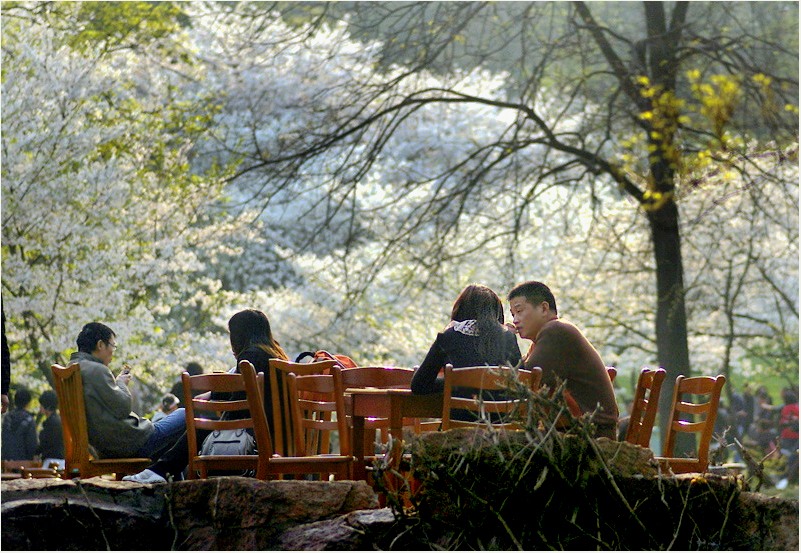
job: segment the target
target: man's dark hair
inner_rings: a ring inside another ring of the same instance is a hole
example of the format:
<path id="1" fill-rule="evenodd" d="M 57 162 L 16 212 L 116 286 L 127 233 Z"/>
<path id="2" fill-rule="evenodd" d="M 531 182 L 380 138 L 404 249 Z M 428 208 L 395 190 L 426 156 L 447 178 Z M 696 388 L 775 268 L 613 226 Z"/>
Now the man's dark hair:
<path id="1" fill-rule="evenodd" d="M 192 376 L 196 376 L 204 373 L 203 368 L 199 363 L 195 362 L 189 362 L 186 366 L 186 371 Z"/>
<path id="2" fill-rule="evenodd" d="M 51 390 L 46 390 L 40 395 L 39 402 L 40 406 L 44 408 L 49 411 L 53 412 L 57 410 L 58 401 L 57 396 L 55 392 Z"/>
<path id="3" fill-rule="evenodd" d="M 90 354 L 95 350 L 98 340 L 108 344 L 112 337 L 116 337 L 116 334 L 107 326 L 101 323 L 95 322 L 90 322 L 83 327 L 76 340 L 79 351 Z"/>
<path id="4" fill-rule="evenodd" d="M 27 388 L 23 387 L 18 387 L 14 395 L 14 404 L 17 409 L 23 409 L 31 402 L 32 398 L 31 392 Z"/>
<path id="5" fill-rule="evenodd" d="M 543 301 L 547 302 L 551 311 L 558 314 L 555 298 L 547 285 L 537 281 L 529 281 L 518 285 L 509 292 L 507 300 L 511 301 L 515 297 L 523 296 L 527 301 L 533 305 L 537 305 Z"/>

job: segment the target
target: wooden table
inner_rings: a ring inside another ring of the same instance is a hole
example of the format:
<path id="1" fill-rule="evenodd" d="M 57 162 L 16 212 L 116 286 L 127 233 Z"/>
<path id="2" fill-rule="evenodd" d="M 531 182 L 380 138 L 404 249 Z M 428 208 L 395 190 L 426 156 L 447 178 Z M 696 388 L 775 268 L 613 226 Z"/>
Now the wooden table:
<path id="1" fill-rule="evenodd" d="M 353 473 L 355 480 L 366 480 L 364 436 L 365 417 L 389 418 L 389 432 L 394 439 L 392 454 L 393 463 L 396 469 L 400 460 L 404 418 L 442 417 L 442 394 L 420 395 L 413 395 L 410 389 L 348 388 L 345 393 L 351 396 L 351 412 L 353 428 L 353 454 L 356 459 Z"/>

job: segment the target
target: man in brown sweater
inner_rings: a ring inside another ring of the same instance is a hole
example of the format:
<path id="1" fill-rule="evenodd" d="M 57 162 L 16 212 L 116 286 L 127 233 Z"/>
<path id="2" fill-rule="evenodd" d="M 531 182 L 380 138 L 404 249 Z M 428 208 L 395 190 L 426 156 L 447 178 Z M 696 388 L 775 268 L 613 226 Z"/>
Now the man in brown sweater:
<path id="1" fill-rule="evenodd" d="M 558 378 L 566 382 L 566 398 L 574 416 L 595 412 L 591 421 L 596 425 L 595 436 L 615 439 L 618 411 L 613 388 L 604 363 L 596 350 L 576 326 L 558 317 L 556 304 L 553 294 L 544 283 L 529 281 L 515 287 L 508 296 L 515 329 L 522 338 L 532 340 L 533 344 L 524 361 L 525 368 L 540 367 L 542 371 L 543 384 L 555 390 Z"/>

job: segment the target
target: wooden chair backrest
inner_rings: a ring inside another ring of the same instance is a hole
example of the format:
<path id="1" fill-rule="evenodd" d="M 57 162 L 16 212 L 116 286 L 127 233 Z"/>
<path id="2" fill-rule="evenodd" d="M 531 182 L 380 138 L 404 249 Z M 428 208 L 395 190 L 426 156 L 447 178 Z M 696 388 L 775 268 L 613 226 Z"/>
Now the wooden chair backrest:
<path id="1" fill-rule="evenodd" d="M 714 377 L 705 376 L 687 377 L 681 375 L 676 378 L 671 409 L 670 421 L 663 450 L 663 457 L 673 457 L 677 434 L 681 432 L 688 433 L 693 433 L 698 435 L 696 458 L 701 471 L 706 469 L 708 462 L 709 449 L 716 419 L 721 392 L 726 380 L 725 376 L 721 375 Z M 684 400 L 685 394 L 707 396 L 706 400 L 696 402 Z M 684 415 L 690 415 L 696 420 L 682 420 Z"/>
<path id="2" fill-rule="evenodd" d="M 191 376 L 187 371 L 182 374 L 189 458 L 189 479 L 195 478 L 199 469 L 202 478 L 207 477 L 207 468 L 203 463 L 215 459 L 198 459 L 201 444 L 197 440 L 197 429 L 214 430 L 253 429 L 259 452 L 259 456 L 268 459 L 272 452 L 269 432 L 265 435 L 257 427 L 256 419 L 264 418 L 264 429 L 267 425 L 263 405 L 264 374 L 260 373 L 255 377 L 255 370 L 250 362 L 244 360 L 239 363 L 239 373 L 210 373 Z M 210 412 L 223 413 L 247 410 L 249 416 L 245 418 L 223 420 L 207 417 Z M 226 394 L 226 398 L 231 394 L 236 394 L 242 399 L 204 399 L 192 393 L 196 391 Z M 256 390 L 248 390 L 245 373 L 252 373 Z M 252 460 L 254 466 L 262 461 Z M 216 465 L 216 469 L 225 468 Z"/>
<path id="3" fill-rule="evenodd" d="M 625 441 L 647 448 L 650 446 L 650 440 L 658 410 L 659 399 L 662 385 L 666 373 L 664 369 L 655 369 L 643 368 L 639 376 L 632 405 Z"/>
<path id="4" fill-rule="evenodd" d="M 84 393 L 79 363 L 72 363 L 66 367 L 56 364 L 51 365 L 51 370 L 54 377 L 54 385 L 58 400 L 62 425 L 62 431 L 64 444 L 65 474 L 71 476 L 76 469 L 80 474 L 87 474 L 87 465 L 91 457 L 89 447 L 88 433 Z"/>
<path id="5" fill-rule="evenodd" d="M 266 480 L 273 471 L 270 468 L 270 461 L 275 453 L 274 445 L 267 420 L 264 393 L 264 386 L 265 376 L 261 371 L 257 374 L 254 366 L 247 360 L 239 361 L 239 369 L 245 384 L 245 389 L 254 428 L 254 435 L 258 452 L 258 462 L 256 478 L 260 480 Z"/>
<path id="6" fill-rule="evenodd" d="M 617 370 L 615 367 L 609 366 L 606 369 L 611 382 L 615 383 L 614 382 L 617 375 Z"/>
<path id="7" fill-rule="evenodd" d="M 452 395 L 453 388 L 471 388 L 483 391 L 498 391 L 509 390 L 509 385 L 514 369 L 502 366 L 484 366 L 460 368 L 455 369 L 449 363 L 445 368 L 445 374 L 443 400 L 442 430 L 447 430 L 451 428 L 483 426 L 486 422 L 472 422 L 455 420 L 451 418 L 451 409 L 461 409 L 473 412 L 478 416 L 482 409 L 485 413 L 508 414 L 521 407 L 521 401 L 513 399 L 503 400 L 495 400 L 457 397 Z M 536 389 L 532 384 L 532 371 L 521 369 L 517 371 L 518 379 L 529 388 Z M 511 428 L 519 428 L 518 424 L 514 422 L 492 424 L 496 427 Z M 539 378 L 535 377 L 538 381 L 541 377 L 541 370 L 535 371 Z"/>
<path id="8" fill-rule="evenodd" d="M 338 374 L 343 388 L 377 388 L 382 389 L 405 388 L 410 388 L 412 379 L 414 375 L 414 370 L 407 368 L 383 367 L 367 367 L 345 368 L 336 367 L 333 373 Z"/>
<path id="9" fill-rule="evenodd" d="M 274 358 L 269 360 L 269 377 L 274 429 L 273 433 L 275 453 L 285 456 L 295 455 L 295 434 L 293 409 L 288 386 L 288 374 L 293 373 L 299 376 L 314 374 L 331 374 L 337 363 L 334 359 L 309 363 L 297 363 L 280 359 Z M 322 454 L 328 451 L 321 451 Z"/>
<path id="10" fill-rule="evenodd" d="M 311 374 L 299 376 L 289 372 L 288 383 L 292 405 L 296 456 L 307 456 L 321 450 L 330 451 L 330 445 L 321 442 L 330 439 L 330 431 L 338 431 L 341 455 L 351 455 L 351 450 L 344 403 L 344 396 L 340 394 L 334 380 L 334 375 Z"/>

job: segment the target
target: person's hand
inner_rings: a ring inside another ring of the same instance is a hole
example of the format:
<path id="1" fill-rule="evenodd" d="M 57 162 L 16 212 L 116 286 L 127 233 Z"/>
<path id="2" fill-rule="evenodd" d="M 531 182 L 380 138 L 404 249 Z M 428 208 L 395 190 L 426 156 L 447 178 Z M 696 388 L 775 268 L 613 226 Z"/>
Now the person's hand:
<path id="1" fill-rule="evenodd" d="M 117 380 L 121 385 L 126 385 L 132 380 L 131 369 L 130 365 L 125 364 L 120 374 L 118 375 Z"/>
<path id="2" fill-rule="evenodd" d="M 1 399 L 2 397 L 2 411 L 1 411 L 3 414 L 7 412 L 9 404 L 9 399 L 7 394 L 2 394 Z"/>

